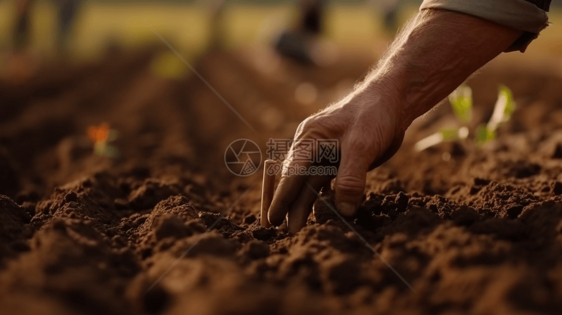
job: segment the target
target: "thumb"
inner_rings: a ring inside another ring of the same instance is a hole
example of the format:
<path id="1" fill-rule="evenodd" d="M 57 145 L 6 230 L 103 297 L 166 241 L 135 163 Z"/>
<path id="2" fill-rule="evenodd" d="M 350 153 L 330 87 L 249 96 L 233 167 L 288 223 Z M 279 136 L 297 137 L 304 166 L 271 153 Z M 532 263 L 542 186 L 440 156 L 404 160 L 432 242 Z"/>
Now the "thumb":
<path id="1" fill-rule="evenodd" d="M 342 152 L 341 161 L 336 179 L 335 188 L 336 196 L 336 204 L 340 213 L 345 216 L 353 216 L 355 213 L 358 206 L 362 201 L 366 183 L 366 176 L 370 163 L 365 153 L 360 150 L 354 150 L 353 148 L 342 146 Z"/>

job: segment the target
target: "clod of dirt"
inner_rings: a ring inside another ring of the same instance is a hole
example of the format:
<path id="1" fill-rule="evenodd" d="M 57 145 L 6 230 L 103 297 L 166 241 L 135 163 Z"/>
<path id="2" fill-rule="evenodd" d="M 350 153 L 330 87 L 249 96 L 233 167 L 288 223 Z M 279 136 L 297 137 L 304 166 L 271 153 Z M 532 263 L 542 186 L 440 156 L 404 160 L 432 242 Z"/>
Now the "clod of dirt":
<path id="1" fill-rule="evenodd" d="M 562 193 L 562 183 L 558 181 L 555 181 L 555 182 L 551 184 L 551 191 L 556 195 L 561 195 Z"/>
<path id="2" fill-rule="evenodd" d="M 277 235 L 277 230 L 273 227 L 267 228 L 261 227 L 257 227 L 256 229 L 252 231 L 252 234 L 255 239 L 263 241 L 269 240 L 273 238 Z"/>
<path id="3" fill-rule="evenodd" d="M 270 251 L 269 245 L 266 243 L 262 241 L 258 240 L 252 240 L 245 244 L 240 252 L 240 255 L 248 257 L 251 259 L 258 259 L 267 257 L 269 255 Z"/>
<path id="4" fill-rule="evenodd" d="M 470 194 L 474 194 L 473 195 L 477 193 L 484 187 L 490 183 L 491 181 L 486 179 L 480 178 L 479 179 L 478 177 L 473 179 L 473 184 L 470 190 Z"/>
<path id="5" fill-rule="evenodd" d="M 339 220 L 337 214 L 334 213 L 333 209 L 336 209 L 333 201 L 331 197 L 327 196 L 326 197 L 322 196 L 315 201 L 313 208 L 313 215 L 314 221 L 321 224 L 329 221 L 330 220 Z"/>
<path id="6" fill-rule="evenodd" d="M 172 184 L 165 183 L 161 181 L 153 179 L 149 179 L 144 182 L 144 184 L 135 190 L 130 193 L 129 198 L 129 202 L 131 206 L 135 209 L 140 210 L 148 209 L 154 207 L 158 202 L 171 196 L 180 194 L 181 190 L 179 186 Z"/>
<path id="7" fill-rule="evenodd" d="M 183 222 L 180 218 L 173 214 L 166 214 L 158 219 L 158 223 L 156 224 L 155 233 L 156 239 L 159 240 L 170 237 L 175 238 L 180 238 L 192 235 L 193 233 Z"/>
<path id="8" fill-rule="evenodd" d="M 226 239 L 220 234 L 215 231 L 210 232 L 202 235 L 194 235 L 188 238 L 176 242 L 173 247 L 170 248 L 170 253 L 177 257 L 179 257 L 189 249 L 188 257 L 210 256 L 225 257 L 229 257 L 233 256 L 240 245 L 235 241 Z"/>
<path id="9" fill-rule="evenodd" d="M 148 231 L 154 229 L 156 224 L 155 220 L 164 215 L 169 215 L 173 214 L 183 222 L 187 222 L 191 220 L 196 219 L 199 217 L 197 210 L 193 207 L 187 198 L 183 196 L 171 196 L 157 203 L 154 209 L 148 217 L 143 225 L 139 231 Z"/>
<path id="10" fill-rule="evenodd" d="M 363 269 L 360 263 L 351 256 L 345 255 L 336 255 L 338 256 L 333 256 L 326 260 L 325 263 L 320 265 L 321 266 L 320 277 L 327 283 L 326 290 L 331 293 L 339 295 L 349 294 L 361 286 L 369 283 L 367 279 L 354 272 L 349 272 L 352 270 L 361 270 Z"/>

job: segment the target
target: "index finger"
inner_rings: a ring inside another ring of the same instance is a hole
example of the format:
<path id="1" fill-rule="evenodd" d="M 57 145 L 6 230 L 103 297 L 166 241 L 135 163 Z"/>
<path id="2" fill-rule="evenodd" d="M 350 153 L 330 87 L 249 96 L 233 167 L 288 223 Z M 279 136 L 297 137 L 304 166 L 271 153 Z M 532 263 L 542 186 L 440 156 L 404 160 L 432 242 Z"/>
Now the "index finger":
<path id="1" fill-rule="evenodd" d="M 268 219 L 271 224 L 275 226 L 282 224 L 290 208 L 298 197 L 308 176 L 299 174 L 299 171 L 308 169 L 313 163 L 309 161 L 301 161 L 295 159 L 295 149 L 303 141 L 299 140 L 291 147 L 287 160 L 283 164 L 283 169 L 280 182 L 276 190 L 268 212 Z"/>

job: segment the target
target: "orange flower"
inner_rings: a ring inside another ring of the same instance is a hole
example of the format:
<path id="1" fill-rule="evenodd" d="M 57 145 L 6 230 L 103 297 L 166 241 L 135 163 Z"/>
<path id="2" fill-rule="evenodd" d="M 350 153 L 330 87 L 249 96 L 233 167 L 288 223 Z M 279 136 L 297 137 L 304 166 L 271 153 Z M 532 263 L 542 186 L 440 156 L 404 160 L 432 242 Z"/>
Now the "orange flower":
<path id="1" fill-rule="evenodd" d="M 106 141 L 109 135 L 109 130 L 110 132 L 109 126 L 106 124 L 102 124 L 98 127 L 94 126 L 90 126 L 88 129 L 88 135 L 92 141 L 97 142 L 101 142 Z"/>

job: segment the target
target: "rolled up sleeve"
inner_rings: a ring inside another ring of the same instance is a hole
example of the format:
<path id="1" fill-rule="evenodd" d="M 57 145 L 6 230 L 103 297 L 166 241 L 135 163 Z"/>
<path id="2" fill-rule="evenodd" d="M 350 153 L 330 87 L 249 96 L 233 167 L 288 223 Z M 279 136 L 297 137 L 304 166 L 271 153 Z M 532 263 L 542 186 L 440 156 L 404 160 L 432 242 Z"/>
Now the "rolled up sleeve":
<path id="1" fill-rule="evenodd" d="M 515 41 L 506 51 L 514 51 L 518 50 L 524 52 L 529 43 L 537 37 L 541 30 L 548 26 L 548 17 L 546 13 L 549 9 L 550 4 L 550 0 L 531 0 L 527 1 L 523 0 L 424 0 L 419 10 L 432 9 L 439 9 L 453 11 L 468 14 L 518 30 L 523 31 L 522 36 Z"/>

